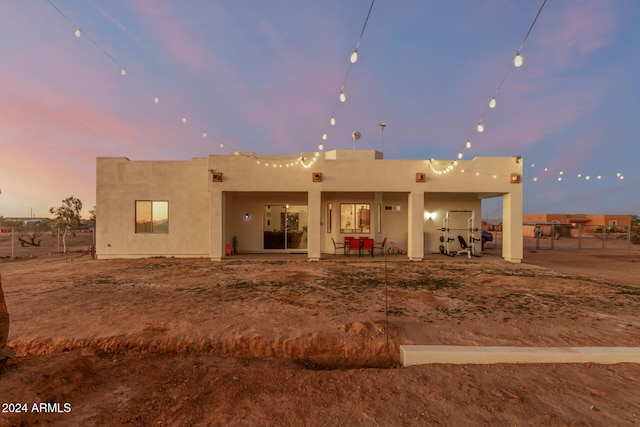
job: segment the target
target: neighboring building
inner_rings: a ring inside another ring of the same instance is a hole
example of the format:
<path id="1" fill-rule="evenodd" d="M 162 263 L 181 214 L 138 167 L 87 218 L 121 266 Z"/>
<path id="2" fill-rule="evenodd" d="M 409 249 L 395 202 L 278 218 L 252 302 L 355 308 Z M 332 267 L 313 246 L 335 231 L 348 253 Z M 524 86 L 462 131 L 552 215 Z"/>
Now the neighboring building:
<path id="1" fill-rule="evenodd" d="M 445 168 L 453 162 L 432 163 L 424 160 L 383 160 L 380 152 L 369 150 L 342 150 L 308 155 L 307 160 L 288 156 L 258 156 L 252 153 L 217 155 L 185 161 L 131 161 L 125 158 L 97 158 L 97 210 L 96 251 L 99 259 L 162 256 L 224 258 L 228 246 L 245 253 L 305 252 L 310 260 L 319 260 L 322 253 L 334 253 L 333 241 L 342 242 L 345 236 L 366 236 L 381 242 L 384 238 L 406 251 L 409 260 L 422 260 L 425 253 L 438 252 L 445 216 L 452 234 L 467 237 L 469 228 L 480 238 L 481 199 L 501 196 L 503 200 L 503 258 L 514 263 L 522 260 L 522 163 L 520 157 L 487 157 L 458 162 L 456 167 Z"/>
<path id="2" fill-rule="evenodd" d="M 615 230 L 619 229 L 624 230 L 631 225 L 632 215 L 597 214 L 529 214 L 523 216 L 524 229 L 523 230 L 524 236 L 529 237 L 535 236 L 535 224 L 540 224 L 541 231 L 545 236 L 550 234 L 551 224 L 557 224 L 570 225 L 573 230 L 576 230 L 580 225 L 583 230 L 592 232 L 603 228 Z"/>

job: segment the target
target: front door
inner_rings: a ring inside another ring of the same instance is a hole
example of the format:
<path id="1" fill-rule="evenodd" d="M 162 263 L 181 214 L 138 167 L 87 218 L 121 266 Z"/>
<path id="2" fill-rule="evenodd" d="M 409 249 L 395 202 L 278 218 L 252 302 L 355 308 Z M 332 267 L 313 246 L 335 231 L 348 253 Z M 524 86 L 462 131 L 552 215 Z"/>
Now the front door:
<path id="1" fill-rule="evenodd" d="M 304 205 L 288 205 L 270 204 L 263 207 L 263 249 L 268 250 L 301 251 L 306 253 L 307 247 L 307 228 L 308 208 Z"/>

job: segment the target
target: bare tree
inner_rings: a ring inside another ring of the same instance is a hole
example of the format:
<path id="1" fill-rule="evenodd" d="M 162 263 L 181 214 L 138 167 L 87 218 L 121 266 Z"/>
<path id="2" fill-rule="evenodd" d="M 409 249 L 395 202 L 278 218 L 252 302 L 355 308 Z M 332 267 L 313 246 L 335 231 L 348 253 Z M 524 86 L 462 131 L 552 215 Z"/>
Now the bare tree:
<path id="1" fill-rule="evenodd" d="M 53 222 L 53 226 L 58 228 L 59 230 L 63 230 L 63 250 L 65 254 L 67 252 L 66 243 L 66 238 L 67 234 L 74 234 L 74 229 L 80 226 L 80 218 L 81 220 L 80 212 L 82 208 L 82 202 L 77 198 L 71 196 L 61 201 L 62 205 L 58 207 L 51 207 L 49 211 L 56 216 Z"/>

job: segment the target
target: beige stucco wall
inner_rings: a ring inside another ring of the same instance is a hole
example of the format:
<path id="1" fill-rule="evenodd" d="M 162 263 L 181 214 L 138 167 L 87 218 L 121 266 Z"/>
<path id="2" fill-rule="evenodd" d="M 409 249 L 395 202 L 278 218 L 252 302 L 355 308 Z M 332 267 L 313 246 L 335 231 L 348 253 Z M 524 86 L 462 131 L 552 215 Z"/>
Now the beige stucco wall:
<path id="1" fill-rule="evenodd" d="M 96 252 L 99 259 L 162 256 L 191 257 L 207 257 L 209 253 L 209 231 L 208 227 L 209 207 L 207 160 L 203 158 L 186 161 L 130 161 L 125 158 L 97 158 L 96 202 L 97 213 L 96 232 Z M 135 200 L 169 201 L 169 234 L 147 234 L 135 233 Z"/>
<path id="2" fill-rule="evenodd" d="M 308 205 L 307 248 L 309 259 L 319 259 L 321 253 L 333 253 L 332 236 L 337 242 L 343 239 L 339 229 L 339 208 L 341 203 L 369 203 L 371 208 L 371 231 L 366 235 L 380 242 L 385 237 L 407 251 L 409 259 L 421 260 L 425 252 L 438 252 L 443 217 L 448 210 L 471 210 L 475 212 L 475 228 L 480 228 L 481 198 L 501 196 L 506 200 L 503 216 L 513 237 L 505 240 L 504 258 L 517 262 L 522 258 L 522 184 L 511 184 L 511 173 L 522 174 L 522 164 L 516 157 L 492 157 L 461 161 L 448 173 L 435 173 L 426 160 L 382 160 L 379 152 L 364 150 L 348 150 L 322 153 L 308 169 L 295 163 L 295 156 L 256 156 L 249 152 L 182 161 L 132 161 L 122 158 L 99 158 L 97 170 L 97 253 L 100 258 L 144 256 L 203 256 L 216 260 L 224 257 L 224 248 L 236 235 L 240 252 L 262 252 L 263 212 L 264 204 Z M 134 200 L 168 200 L 170 205 L 170 233 L 166 235 L 141 235 L 134 232 Z M 330 202 L 334 206 L 331 233 L 327 229 L 327 206 Z M 435 166 L 437 170 L 444 170 L 451 161 L 440 161 Z M 222 173 L 222 182 L 213 182 L 212 172 Z M 322 182 L 313 182 L 312 173 L 322 173 Z M 416 182 L 416 173 L 426 174 L 426 182 Z M 399 206 L 399 210 L 385 210 L 385 206 Z M 381 231 L 377 229 L 379 211 L 381 216 Z M 432 218 L 425 218 L 425 212 L 435 213 Z M 313 153 L 306 153 L 306 159 L 313 158 Z"/>

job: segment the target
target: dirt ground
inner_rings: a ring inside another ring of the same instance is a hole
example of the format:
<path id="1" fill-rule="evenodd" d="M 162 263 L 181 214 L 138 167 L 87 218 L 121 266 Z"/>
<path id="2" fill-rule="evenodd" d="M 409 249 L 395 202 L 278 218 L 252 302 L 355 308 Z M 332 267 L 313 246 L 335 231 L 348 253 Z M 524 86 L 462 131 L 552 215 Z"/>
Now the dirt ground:
<path id="1" fill-rule="evenodd" d="M 91 260 L 86 252 L 91 236 L 81 236 L 72 241 L 70 255 L 56 255 L 53 241 L 10 261 L 0 240 L 0 275 L 11 320 L 9 344 L 17 354 L 0 372 L 0 425 L 155 425 L 160 426 L 203 425 L 348 425 L 400 425 L 627 426 L 640 424 L 640 364 L 558 364 L 432 365 L 399 367 L 399 345 L 409 344 L 572 346 L 640 346 L 640 250 L 535 250 L 527 243 L 523 264 L 505 263 L 491 244 L 482 258 L 431 256 L 423 262 L 409 262 L 400 256 L 367 258 L 332 257 L 311 263 L 300 255 L 236 256 L 218 263 L 203 259 Z"/>

